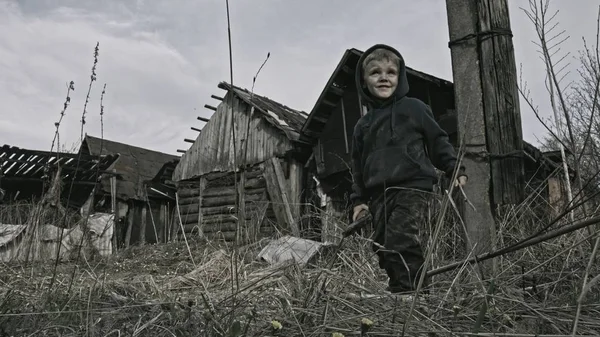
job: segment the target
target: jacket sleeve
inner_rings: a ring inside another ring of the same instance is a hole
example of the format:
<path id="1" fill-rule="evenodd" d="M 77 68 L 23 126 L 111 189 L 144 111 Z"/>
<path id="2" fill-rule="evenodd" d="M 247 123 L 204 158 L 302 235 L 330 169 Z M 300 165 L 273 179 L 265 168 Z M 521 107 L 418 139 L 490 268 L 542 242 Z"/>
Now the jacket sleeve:
<path id="1" fill-rule="evenodd" d="M 362 167 L 361 162 L 363 146 L 362 134 L 360 128 L 357 123 L 354 130 L 352 140 L 351 158 L 352 180 L 352 191 L 350 198 L 353 207 L 365 203 L 365 199 L 364 192 L 365 188 L 363 178 Z"/>
<path id="2" fill-rule="evenodd" d="M 457 157 L 454 148 L 450 142 L 447 134 L 439 125 L 435 120 L 432 112 L 429 106 L 425 105 L 424 113 L 422 115 L 422 127 L 425 135 L 428 153 L 431 160 L 435 167 L 445 172 L 447 177 L 451 178 L 457 163 Z M 457 177 L 466 176 L 465 168 L 462 164 L 458 169 L 459 171 Z"/>

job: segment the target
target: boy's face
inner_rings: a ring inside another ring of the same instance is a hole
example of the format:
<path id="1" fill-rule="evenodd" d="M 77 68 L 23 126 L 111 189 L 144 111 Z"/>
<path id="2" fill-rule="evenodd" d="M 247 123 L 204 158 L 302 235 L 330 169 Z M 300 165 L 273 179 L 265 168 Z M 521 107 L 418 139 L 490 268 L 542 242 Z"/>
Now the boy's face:
<path id="1" fill-rule="evenodd" d="M 377 98 L 382 99 L 388 99 L 395 91 L 398 84 L 398 65 L 395 63 L 388 60 L 375 60 L 370 62 L 369 62 L 365 70 L 365 83 L 370 93 Z"/>

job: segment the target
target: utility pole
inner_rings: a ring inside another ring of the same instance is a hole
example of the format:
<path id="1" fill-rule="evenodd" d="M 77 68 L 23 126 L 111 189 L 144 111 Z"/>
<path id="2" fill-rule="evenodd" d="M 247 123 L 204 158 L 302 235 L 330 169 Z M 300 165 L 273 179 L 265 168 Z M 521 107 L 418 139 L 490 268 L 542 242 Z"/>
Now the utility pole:
<path id="1" fill-rule="evenodd" d="M 464 153 L 463 161 L 470 179 L 464 189 L 467 199 L 461 205 L 467 233 L 467 248 L 477 254 L 488 252 L 494 248 L 496 228 L 495 220 L 504 205 L 512 205 L 520 203 L 524 198 L 524 178 L 522 130 L 519 103 L 517 76 L 507 0 L 446 0 L 455 97 L 458 124 L 459 144 Z"/>

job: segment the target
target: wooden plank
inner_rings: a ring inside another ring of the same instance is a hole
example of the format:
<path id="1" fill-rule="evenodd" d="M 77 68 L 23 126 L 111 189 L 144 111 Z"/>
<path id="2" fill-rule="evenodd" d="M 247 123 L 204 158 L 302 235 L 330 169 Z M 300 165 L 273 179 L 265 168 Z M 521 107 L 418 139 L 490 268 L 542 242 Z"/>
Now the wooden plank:
<path id="1" fill-rule="evenodd" d="M 284 213 L 287 223 L 291 230 L 293 235 L 300 236 L 299 228 L 296 222 L 292 213 L 289 201 L 289 194 L 287 185 L 285 184 L 285 180 L 283 172 L 278 157 L 274 157 L 270 159 L 273 166 L 276 178 L 278 187 L 280 191 L 281 197 L 283 203 Z"/>
<path id="2" fill-rule="evenodd" d="M 167 205 L 165 204 L 161 204 L 159 210 L 159 222 L 162 226 L 162 228 L 159 235 L 159 242 L 162 243 L 166 243 L 166 239 L 168 236 L 167 232 L 168 228 L 167 217 L 166 213 Z"/>
<path id="3" fill-rule="evenodd" d="M 139 243 L 140 245 L 144 245 L 146 241 L 146 237 L 147 217 L 147 207 L 146 203 L 144 203 L 141 210 L 141 220 L 139 236 Z"/>
<path id="4" fill-rule="evenodd" d="M 131 201 L 129 202 L 128 213 L 127 227 L 124 245 L 126 249 L 130 246 L 132 231 L 133 224 L 134 220 L 135 208 L 135 204 Z"/>

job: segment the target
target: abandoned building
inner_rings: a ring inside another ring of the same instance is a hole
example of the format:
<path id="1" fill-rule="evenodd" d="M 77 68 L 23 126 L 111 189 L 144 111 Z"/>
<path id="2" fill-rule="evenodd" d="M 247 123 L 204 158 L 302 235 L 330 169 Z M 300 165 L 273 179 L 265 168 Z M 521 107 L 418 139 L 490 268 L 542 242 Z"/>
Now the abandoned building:
<path id="1" fill-rule="evenodd" d="M 348 49 L 331 76 L 302 128 L 301 140 L 312 144 L 312 156 L 307 164 L 307 174 L 316 177 L 315 182 L 310 188 L 314 191 L 305 193 L 307 199 L 303 202 L 312 203 L 318 202 L 317 193 L 313 190 L 318 187 L 326 196 L 325 214 L 330 215 L 323 225 L 323 240 L 331 240 L 331 231 L 325 227 L 330 226 L 335 227 L 338 221 L 348 222 L 350 213 L 349 195 L 351 191 L 351 143 L 354 127 L 360 117 L 366 112 L 366 108 L 361 102 L 355 84 L 354 72 L 362 52 L 356 49 Z M 448 81 L 423 73 L 407 67 L 407 76 L 410 89 L 408 96 L 418 98 L 430 106 L 437 121 L 448 134 L 451 142 L 457 146 L 457 119 L 454 111 L 455 107 L 453 84 Z M 560 199 L 562 194 L 560 187 L 560 178 L 550 176 L 560 165 L 560 158 L 553 153 L 543 153 L 532 145 L 524 142 L 526 180 L 531 181 L 529 188 L 537 186 L 541 181 L 551 178 L 545 193 L 552 191 L 551 199 Z"/>
<path id="2" fill-rule="evenodd" d="M 97 181 L 117 159 L 118 155 L 99 156 L 95 155 L 85 155 L 81 156 L 71 153 L 60 153 L 19 148 L 14 146 L 4 145 L 0 150 L 0 187 L 3 191 L 3 197 L 1 203 L 5 205 L 20 203 L 25 204 L 32 204 L 40 200 L 49 186 L 59 166 L 62 185 L 60 196 L 61 203 L 63 207 L 76 210 L 83 206 Z"/>
<path id="3" fill-rule="evenodd" d="M 166 242 L 173 226 L 175 205 L 174 196 L 168 185 L 170 174 L 180 158 L 176 156 L 113 141 L 86 135 L 80 147 L 80 152 L 85 155 L 118 154 L 120 159 L 111 167 L 116 175 L 116 182 L 108 178 L 102 180 L 101 187 L 94 200 L 94 210 L 99 211 L 110 211 L 112 207 L 111 202 L 111 196 L 114 192 L 117 202 L 115 219 L 117 219 L 115 232 L 118 247 L 136 244 Z"/>
<path id="4" fill-rule="evenodd" d="M 82 217 L 80 212 L 100 179 L 118 159 L 118 155 L 101 156 L 33 150 L 4 145 L 0 150 L 0 187 L 3 197 L 0 201 L 0 261 L 7 262 L 18 260 L 41 260 L 56 257 L 56 247 L 62 245 L 61 257 L 66 257 L 74 246 L 79 244 L 75 238 L 80 237 Z M 108 220 L 101 223 L 109 226 L 100 231 L 97 221 L 98 215 L 94 214 L 88 224 L 90 231 L 96 230 L 98 240 L 93 243 L 101 255 L 109 255 L 111 251 L 112 219 L 109 214 L 99 216 Z"/>
<path id="5" fill-rule="evenodd" d="M 237 238 L 249 242 L 282 230 L 299 236 L 301 229 L 298 224 L 301 212 L 302 189 L 305 184 L 304 163 L 310 154 L 310 146 L 300 139 L 300 132 L 307 116 L 306 112 L 298 111 L 244 89 L 222 82 L 217 86 L 226 92 L 225 97 L 211 96 L 221 101 L 216 108 L 209 106 L 214 112 L 201 130 L 197 138 L 182 157 L 174 172 L 173 179 L 178 185 L 179 208 L 185 233 L 200 233 L 211 239 L 222 239 L 230 241 L 235 239 L 238 216 L 245 220 Z M 235 208 L 236 198 L 241 206 L 239 214 Z"/>

